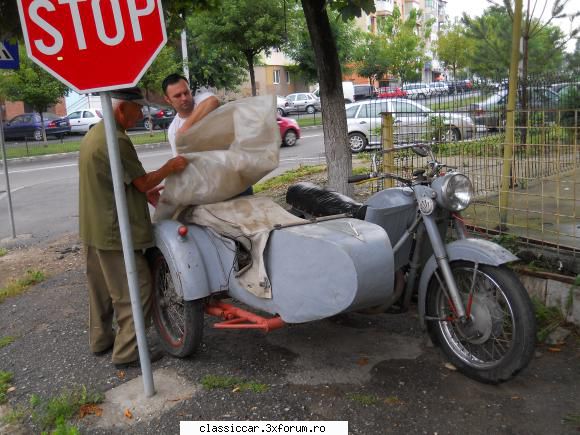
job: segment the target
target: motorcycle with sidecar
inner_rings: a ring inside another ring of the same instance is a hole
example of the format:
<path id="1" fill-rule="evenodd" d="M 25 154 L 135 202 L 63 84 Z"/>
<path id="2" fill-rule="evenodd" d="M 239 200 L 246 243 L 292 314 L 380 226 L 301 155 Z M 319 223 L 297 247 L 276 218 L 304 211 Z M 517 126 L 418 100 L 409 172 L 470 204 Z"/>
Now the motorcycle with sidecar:
<path id="1" fill-rule="evenodd" d="M 185 357 L 194 353 L 201 343 L 206 314 L 220 319 L 213 326 L 220 329 L 258 329 L 268 332 L 289 324 L 313 321 L 353 311 L 383 315 L 391 309 L 407 310 L 415 298 L 421 324 L 452 364 L 464 374 L 481 382 L 496 383 L 508 380 L 528 365 L 534 353 L 536 329 L 533 307 L 527 292 L 508 264 L 519 259 L 510 252 L 490 241 L 468 237 L 459 214 L 472 201 L 473 189 L 469 177 L 438 162 L 429 145 L 408 145 L 396 149 L 409 149 L 427 159 L 426 168 L 415 171 L 409 179 L 392 174 L 375 172 L 351 177 L 349 182 L 361 182 L 372 179 L 395 179 L 399 186 L 377 191 L 363 205 L 343 195 L 306 183 L 299 183 L 289 188 L 286 197 L 294 219 L 268 217 L 267 239 L 258 259 L 252 244 L 244 243 L 251 234 L 223 231 L 186 218 L 162 220 L 155 225 L 156 246 L 149 254 L 154 286 L 154 320 L 164 348 L 172 356 Z M 270 214 L 271 207 L 264 206 L 263 198 L 245 197 L 223 202 L 226 211 L 229 205 L 245 210 L 253 218 Z M 243 281 L 244 273 L 252 262 L 261 264 L 265 272 L 253 288 Z M 446 241 L 450 227 L 455 229 L 454 241 Z M 227 214 L 219 217 L 220 221 L 229 219 Z"/>

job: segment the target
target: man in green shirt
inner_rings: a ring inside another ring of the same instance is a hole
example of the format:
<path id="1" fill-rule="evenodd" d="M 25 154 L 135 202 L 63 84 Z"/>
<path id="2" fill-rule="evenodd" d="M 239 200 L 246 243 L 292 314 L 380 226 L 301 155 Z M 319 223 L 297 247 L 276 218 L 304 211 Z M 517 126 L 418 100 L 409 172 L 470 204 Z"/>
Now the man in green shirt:
<path id="1" fill-rule="evenodd" d="M 84 244 L 89 297 L 89 342 L 91 351 L 99 356 L 113 349 L 112 361 L 118 369 L 139 365 L 137 344 L 125 267 L 106 139 L 104 122 L 100 121 L 86 134 L 81 143 L 79 159 L 79 208 L 80 236 Z M 150 324 L 151 316 L 152 286 L 149 268 L 143 250 L 153 246 L 154 241 L 151 221 L 147 201 L 156 202 L 159 194 L 154 188 L 170 174 L 181 172 L 187 165 L 187 160 L 182 155 L 168 160 L 159 170 L 147 173 L 139 160 L 135 149 L 125 130 L 135 126 L 142 116 L 143 95 L 137 87 L 112 92 L 113 108 L 122 167 L 128 212 L 134 247 L 137 272 L 146 325 Z M 163 355 L 159 349 L 151 350 L 151 361 L 158 360 Z M 117 319 L 118 329 L 116 335 L 112 328 L 113 315 Z"/>

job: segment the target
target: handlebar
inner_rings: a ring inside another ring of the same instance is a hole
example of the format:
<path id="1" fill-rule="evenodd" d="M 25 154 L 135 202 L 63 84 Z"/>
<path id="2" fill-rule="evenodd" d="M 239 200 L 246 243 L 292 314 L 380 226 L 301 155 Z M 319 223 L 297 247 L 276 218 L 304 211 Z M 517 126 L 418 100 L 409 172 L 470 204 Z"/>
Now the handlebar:
<path id="1" fill-rule="evenodd" d="M 358 175 L 350 176 L 348 179 L 348 183 L 355 183 L 366 180 L 372 178 L 373 178 L 373 174 L 360 174 L 362 175 Z"/>
<path id="2" fill-rule="evenodd" d="M 404 184 L 408 185 L 412 185 L 412 180 L 407 179 L 393 174 L 386 173 L 380 174 L 376 174 L 371 173 L 367 174 L 355 175 L 348 178 L 348 183 L 355 183 L 363 181 L 370 179 L 382 179 L 386 178 L 393 179 L 399 181 Z"/>

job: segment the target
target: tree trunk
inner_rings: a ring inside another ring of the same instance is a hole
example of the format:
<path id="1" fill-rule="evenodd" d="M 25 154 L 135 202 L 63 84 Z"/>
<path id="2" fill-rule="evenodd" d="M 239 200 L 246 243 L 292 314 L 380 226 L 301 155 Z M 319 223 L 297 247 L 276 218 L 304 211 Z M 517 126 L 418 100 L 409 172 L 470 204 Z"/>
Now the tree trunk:
<path id="1" fill-rule="evenodd" d="M 257 94 L 256 89 L 256 85 L 254 67 L 254 55 L 250 53 L 246 52 L 244 52 L 248 65 L 249 72 L 252 92 L 252 96 L 256 96 Z"/>
<path id="2" fill-rule="evenodd" d="M 347 128 L 342 81 L 341 67 L 338 57 L 336 42 L 330 26 L 328 15 L 326 9 L 327 0 L 301 0 L 316 60 L 323 119 L 323 129 L 329 187 L 343 194 L 352 196 L 353 189 L 347 180 L 352 171 L 352 158 L 347 138 Z"/>

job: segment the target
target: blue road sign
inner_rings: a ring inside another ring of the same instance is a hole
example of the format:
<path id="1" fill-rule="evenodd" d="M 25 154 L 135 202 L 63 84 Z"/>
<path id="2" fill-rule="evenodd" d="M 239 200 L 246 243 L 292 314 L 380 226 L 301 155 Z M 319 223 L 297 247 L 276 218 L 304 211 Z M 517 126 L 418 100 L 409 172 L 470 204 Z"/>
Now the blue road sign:
<path id="1" fill-rule="evenodd" d="M 9 41 L 5 40 L 0 42 L 0 69 L 19 69 L 19 58 L 18 47 L 17 43 L 11 44 Z"/>

